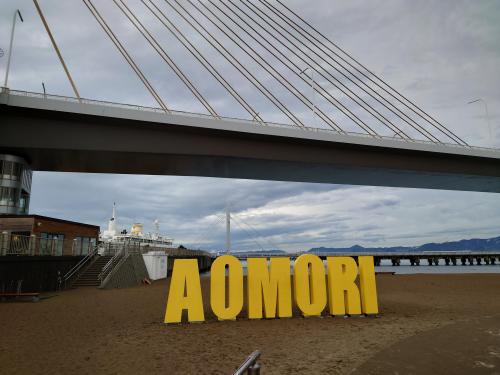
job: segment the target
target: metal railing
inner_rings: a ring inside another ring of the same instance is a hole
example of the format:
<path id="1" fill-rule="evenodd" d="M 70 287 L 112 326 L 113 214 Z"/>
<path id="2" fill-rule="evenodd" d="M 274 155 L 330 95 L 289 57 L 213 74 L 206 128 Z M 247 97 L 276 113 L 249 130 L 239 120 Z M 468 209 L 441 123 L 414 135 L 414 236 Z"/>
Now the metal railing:
<path id="1" fill-rule="evenodd" d="M 257 362 L 261 354 L 260 351 L 256 350 L 257 351 L 252 352 L 247 358 L 238 368 L 234 373 L 234 375 L 241 375 L 245 374 L 245 372 L 249 375 L 259 375 L 260 373 L 260 366 Z"/>
<path id="2" fill-rule="evenodd" d="M 34 235 L 29 236 L 13 234 L 6 232 L 0 233 L 0 256 L 14 255 L 33 256 L 37 255 L 52 256 L 63 255 L 64 249 L 64 239 L 50 238 L 52 239 L 37 237 Z"/>
<path id="3" fill-rule="evenodd" d="M 102 255 L 113 256 L 105 265 L 102 269 L 98 277 L 102 285 L 108 276 L 112 273 L 114 269 L 119 268 L 124 261 L 125 261 L 129 254 L 141 254 L 141 248 L 139 244 L 126 242 L 122 244 L 109 243 L 101 245 L 101 249 L 100 251 Z"/>
<path id="4" fill-rule="evenodd" d="M 92 260 L 97 253 L 98 252 L 98 248 L 96 245 L 92 250 L 71 269 L 63 276 L 64 289 L 68 285 L 71 279 L 86 265 Z"/>
<path id="5" fill-rule="evenodd" d="M 456 148 L 481 150 L 498 152 L 498 148 L 493 148 L 474 146 L 467 146 L 459 144 L 444 142 L 437 142 L 428 140 L 418 139 L 398 138 L 397 134 L 393 136 L 344 131 L 342 132 L 332 129 L 305 126 L 303 127 L 298 127 L 294 125 L 274 122 L 263 122 L 262 124 L 254 120 L 243 119 L 223 116 L 216 118 L 211 115 L 207 114 L 184 111 L 180 111 L 172 110 L 170 114 L 182 116 L 193 116 L 208 119 L 216 119 L 222 121 L 234 121 L 260 127 L 265 126 L 276 127 L 315 132 L 333 134 L 340 134 L 366 138 L 391 140 L 406 143 L 437 144 Z M 72 97 L 17 90 L 13 90 L 3 87 L 0 92 L 10 95 L 51 99 L 76 103 L 92 104 L 127 109 L 158 113 L 166 113 L 163 109 L 159 108 L 106 101 Z"/>
<path id="6" fill-rule="evenodd" d="M 82 244 L 78 243 L 76 237 L 73 241 L 72 248 L 72 255 L 75 256 L 86 256 L 96 249 L 97 245 L 96 245 L 95 241 L 89 241 L 88 244 Z"/>

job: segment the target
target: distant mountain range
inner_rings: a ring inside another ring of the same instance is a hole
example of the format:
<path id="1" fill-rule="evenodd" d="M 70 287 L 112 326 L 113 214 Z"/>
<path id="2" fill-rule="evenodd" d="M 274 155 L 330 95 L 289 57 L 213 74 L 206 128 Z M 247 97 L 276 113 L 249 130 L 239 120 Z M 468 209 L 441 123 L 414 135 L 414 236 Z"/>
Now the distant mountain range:
<path id="1" fill-rule="evenodd" d="M 306 252 L 313 253 L 360 252 L 383 252 L 418 251 L 457 251 L 462 250 L 477 251 L 500 250 L 500 236 L 487 239 L 465 239 L 457 241 L 438 243 L 427 243 L 420 246 L 407 247 L 403 246 L 389 247 L 365 247 L 357 245 L 347 248 L 334 248 L 324 247 L 312 248 Z"/>

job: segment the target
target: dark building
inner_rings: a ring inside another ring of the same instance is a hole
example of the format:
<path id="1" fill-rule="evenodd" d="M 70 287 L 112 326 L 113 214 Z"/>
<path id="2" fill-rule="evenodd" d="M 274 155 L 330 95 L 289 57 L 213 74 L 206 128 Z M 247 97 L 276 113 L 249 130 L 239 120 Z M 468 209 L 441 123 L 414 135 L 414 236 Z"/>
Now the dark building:
<path id="1" fill-rule="evenodd" d="M 99 226 L 92 225 L 53 218 L 37 215 L 0 215 L 0 255 L 41 255 L 64 256 L 75 256 L 86 255 L 90 250 L 96 246 L 99 234 Z"/>

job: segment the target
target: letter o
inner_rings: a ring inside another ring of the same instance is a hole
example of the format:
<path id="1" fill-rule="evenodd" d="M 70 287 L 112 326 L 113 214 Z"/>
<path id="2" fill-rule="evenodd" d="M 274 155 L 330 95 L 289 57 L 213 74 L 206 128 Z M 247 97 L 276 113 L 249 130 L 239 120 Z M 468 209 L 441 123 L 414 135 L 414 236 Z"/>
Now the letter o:
<path id="1" fill-rule="evenodd" d="M 327 299 L 326 289 L 325 270 L 323 262 L 318 256 L 311 254 L 304 254 L 295 259 L 294 272 L 294 292 L 296 304 L 302 312 L 304 316 L 320 316 L 326 305 Z"/>
<path id="2" fill-rule="evenodd" d="M 235 256 L 225 255 L 216 259 L 213 263 L 211 269 L 211 294 L 210 299 L 212 311 L 221 320 L 234 320 L 241 311 L 243 306 L 243 269 L 241 263 Z M 228 295 L 229 299 L 226 304 L 226 265 L 228 268 L 228 285 L 229 291 Z"/>

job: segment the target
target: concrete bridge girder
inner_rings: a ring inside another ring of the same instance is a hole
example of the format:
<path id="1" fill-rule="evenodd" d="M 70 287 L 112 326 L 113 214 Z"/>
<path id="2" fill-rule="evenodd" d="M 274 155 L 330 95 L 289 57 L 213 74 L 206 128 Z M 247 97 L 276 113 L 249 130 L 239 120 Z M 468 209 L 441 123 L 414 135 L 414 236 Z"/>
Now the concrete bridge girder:
<path id="1" fill-rule="evenodd" d="M 0 139 L 0 153 L 7 153 L 26 158 L 34 170 L 76 172 L 140 174 L 181 175 L 325 183 L 500 192 L 500 151 L 494 151 L 348 135 L 322 131 L 308 131 L 286 127 L 262 126 L 234 120 L 218 120 L 207 117 L 167 114 L 48 99 L 19 96 L 4 93 L 0 95 L 0 120 L 2 124 L 2 135 Z"/>

